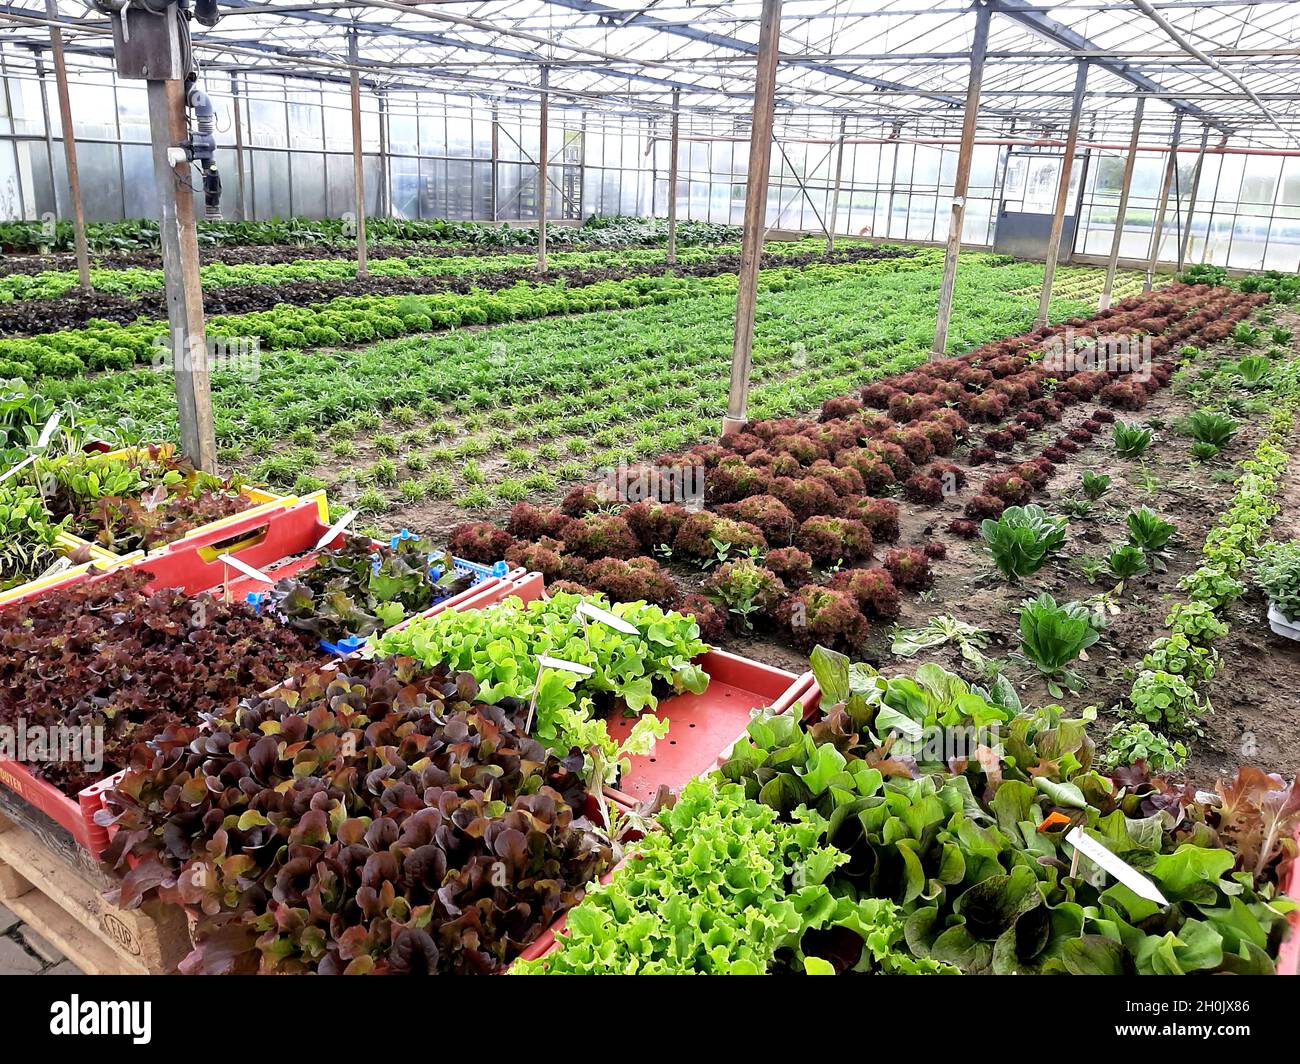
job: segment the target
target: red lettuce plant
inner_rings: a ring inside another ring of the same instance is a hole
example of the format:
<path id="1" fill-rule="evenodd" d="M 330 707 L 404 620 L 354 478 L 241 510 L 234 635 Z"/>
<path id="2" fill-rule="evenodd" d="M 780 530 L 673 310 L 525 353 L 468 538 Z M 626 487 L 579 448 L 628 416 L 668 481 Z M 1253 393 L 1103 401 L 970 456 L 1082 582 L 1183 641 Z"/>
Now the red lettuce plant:
<path id="1" fill-rule="evenodd" d="M 253 698 L 213 720 L 210 730 L 173 726 L 134 752 L 131 770 L 105 800 L 118 829 L 109 858 L 129 867 L 118 900 L 129 909 L 153 893 L 196 914 L 195 947 L 181 969 L 193 973 L 296 973 L 473 974 L 499 971 L 561 913 L 581 899 L 585 886 L 612 864 L 617 853 L 606 835 L 584 816 L 591 801 L 580 776 L 582 757 L 558 758 L 519 729 L 527 707 L 513 699 L 494 707 L 477 702 L 478 688 L 469 674 L 449 675 L 444 667 L 421 672 L 408 660 L 348 661 L 347 672 L 307 671 L 272 697 Z"/>
<path id="2" fill-rule="evenodd" d="M 191 724 L 246 695 L 268 689 L 283 680 L 296 666 L 319 657 L 317 640 L 257 614 L 244 603 L 226 604 L 206 594 L 190 597 L 173 590 L 145 592 L 150 576 L 135 569 L 122 571 L 51 592 L 0 611 L 0 723 L 61 724 L 103 728 L 105 764 L 99 772 L 89 772 L 85 761 L 33 764 L 34 771 L 71 795 L 124 766 L 129 747 L 173 724 Z"/>

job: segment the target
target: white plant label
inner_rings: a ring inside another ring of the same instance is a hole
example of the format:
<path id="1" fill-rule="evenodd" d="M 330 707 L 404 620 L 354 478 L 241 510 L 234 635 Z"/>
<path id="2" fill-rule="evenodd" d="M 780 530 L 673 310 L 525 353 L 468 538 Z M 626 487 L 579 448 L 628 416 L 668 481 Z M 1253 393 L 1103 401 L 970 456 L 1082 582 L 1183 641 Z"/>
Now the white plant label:
<path id="1" fill-rule="evenodd" d="M 359 511 L 354 510 L 348 512 L 326 531 L 316 544 L 313 550 L 319 551 L 351 525 L 359 515 Z"/>
<path id="2" fill-rule="evenodd" d="M 550 668 L 575 674 L 581 676 L 589 676 L 594 673 L 594 669 L 583 664 L 556 658 L 545 655 L 537 655 L 539 666 L 543 669 Z"/>
<path id="3" fill-rule="evenodd" d="M 13 467 L 0 476 L 0 482 L 3 482 L 15 476 L 25 468 L 33 463 L 37 460 L 37 456 L 33 453 L 17 465 Z"/>
<path id="4" fill-rule="evenodd" d="M 56 411 L 49 419 L 44 427 L 36 445 L 37 449 L 44 449 L 48 444 L 59 426 L 62 415 L 60 411 Z"/>
<path id="5" fill-rule="evenodd" d="M 577 608 L 577 612 L 581 615 L 604 624 L 609 627 L 624 634 L 639 636 L 639 630 L 633 625 L 617 615 L 583 601 Z"/>
<path id="6" fill-rule="evenodd" d="M 272 586 L 276 584 L 276 580 L 263 572 L 233 556 L 223 556 L 222 560 L 225 564 L 234 568 L 249 577 Z"/>
<path id="7" fill-rule="evenodd" d="M 1065 838 L 1077 851 L 1102 868 L 1118 881 L 1128 887 L 1136 894 L 1161 906 L 1169 906 L 1169 901 L 1148 878 L 1118 857 L 1102 844 L 1076 827 L 1066 834 Z"/>

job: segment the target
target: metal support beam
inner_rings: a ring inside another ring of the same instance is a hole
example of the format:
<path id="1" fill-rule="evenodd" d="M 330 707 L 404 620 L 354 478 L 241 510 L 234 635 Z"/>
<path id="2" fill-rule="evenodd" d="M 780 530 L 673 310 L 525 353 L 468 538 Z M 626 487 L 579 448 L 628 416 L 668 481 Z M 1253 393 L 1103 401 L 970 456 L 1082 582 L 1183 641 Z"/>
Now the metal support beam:
<path id="1" fill-rule="evenodd" d="M 827 228 L 827 255 L 831 254 L 834 250 L 834 241 L 837 223 L 838 205 L 841 190 L 847 116 L 841 116 L 839 137 L 837 143 L 837 152 L 833 190 L 828 213 L 829 220 Z"/>
<path id="2" fill-rule="evenodd" d="M 976 10 L 977 17 L 971 54 L 969 79 L 955 179 L 945 262 L 936 317 L 936 332 L 931 354 L 936 358 L 946 357 L 948 335 L 965 209 L 965 198 L 968 191 L 980 97 L 989 33 L 990 7 L 982 0 Z"/>
<path id="3" fill-rule="evenodd" d="M 541 83 L 539 129 L 538 178 L 538 271 L 544 274 L 547 270 L 547 216 L 549 148 L 548 143 L 549 109 L 549 68 L 543 64 L 541 71 Z"/>
<path id="4" fill-rule="evenodd" d="M 499 128 L 497 108 L 492 109 L 491 129 L 491 220 L 496 221 L 498 217 L 499 205 Z"/>
<path id="5" fill-rule="evenodd" d="M 233 123 L 235 143 L 238 216 L 240 221 L 248 221 L 248 212 L 246 195 L 245 160 L 243 133 L 242 105 L 239 88 L 238 73 L 231 72 L 232 107 L 234 116 Z"/>
<path id="6" fill-rule="evenodd" d="M 146 82 L 156 189 L 160 205 L 160 231 L 170 342 L 182 448 L 197 468 L 210 472 L 218 470 L 197 240 L 192 193 L 191 163 L 186 160 L 173 164 L 168 151 L 186 140 L 185 89 L 180 80 Z"/>
<path id="7" fill-rule="evenodd" d="M 1054 277 L 1058 263 L 1071 177 L 1078 141 L 1081 117 L 1089 68 L 1087 62 L 1080 62 L 1077 66 L 1070 119 L 1061 167 L 1052 223 L 1046 253 L 1045 274 L 1035 326 L 1042 329 L 1048 324 L 1049 312 Z"/>
<path id="8" fill-rule="evenodd" d="M 1181 273 L 1188 256 L 1192 234 L 1192 224 L 1209 140 L 1209 127 L 1204 127 L 1200 149 L 1195 163 L 1190 190 L 1184 231 L 1178 248 L 1178 267 Z"/>
<path id="9" fill-rule="evenodd" d="M 60 213 L 59 184 L 57 180 L 54 159 L 54 144 L 51 113 L 49 103 L 45 66 L 38 51 L 35 56 L 36 75 L 38 79 L 44 128 L 47 165 L 50 176 L 53 211 L 56 220 Z"/>
<path id="10" fill-rule="evenodd" d="M 79 284 L 82 291 L 91 291 L 84 211 L 81 192 L 73 116 L 71 110 L 69 89 L 61 29 L 51 26 L 49 31 L 56 82 L 67 175 L 73 213 L 74 237 Z M 59 18 L 56 0 L 46 0 L 47 17 L 53 21 Z M 58 184 L 52 170 L 51 183 Z"/>
<path id="11" fill-rule="evenodd" d="M 1171 145 L 1162 186 L 1151 240 L 1150 253 L 1143 288 L 1144 293 L 1152 290 L 1154 275 L 1159 255 L 1170 192 L 1174 182 L 1177 168 L 1177 149 L 1180 139 L 1183 116 L 1180 112 L 1175 119 L 1171 141 Z"/>
<path id="12" fill-rule="evenodd" d="M 679 134 L 680 90 L 674 89 L 673 94 L 673 107 L 671 119 L 668 185 L 668 235 L 667 264 L 671 266 L 677 264 L 677 189 L 679 158 Z"/>
<path id="13" fill-rule="evenodd" d="M 388 118 L 387 95 L 383 90 L 376 90 L 377 99 L 379 135 L 378 177 L 379 181 L 377 210 L 381 217 L 391 217 L 389 177 Z"/>
<path id="14" fill-rule="evenodd" d="M 742 242 L 727 415 L 723 423 L 723 434 L 739 432 L 747 422 L 747 400 L 752 357 L 758 277 L 761 258 L 773 136 L 776 77 L 779 50 L 782 0 L 763 0 L 760 25 Z"/>
<path id="15" fill-rule="evenodd" d="M 1122 178 L 1121 191 L 1104 285 L 1098 306 L 1099 312 L 1109 309 L 1120 250 L 1134 171 L 1138 154 L 1138 147 L 1145 106 L 1145 98 L 1139 97 L 1135 106 L 1132 131 Z"/>
<path id="16" fill-rule="evenodd" d="M 356 68 L 359 53 L 357 29 L 353 26 L 348 33 L 349 60 L 354 65 L 350 75 L 352 138 L 354 181 L 354 206 L 357 247 L 357 277 L 363 278 L 368 276 L 365 208 L 365 195 L 359 72 Z"/>

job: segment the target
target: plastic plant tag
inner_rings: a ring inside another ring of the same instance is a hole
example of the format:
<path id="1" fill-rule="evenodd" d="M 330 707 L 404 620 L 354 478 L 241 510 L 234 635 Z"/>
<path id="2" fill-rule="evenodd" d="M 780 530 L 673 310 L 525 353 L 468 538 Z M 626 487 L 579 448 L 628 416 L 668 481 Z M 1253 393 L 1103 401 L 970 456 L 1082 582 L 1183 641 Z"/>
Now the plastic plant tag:
<path id="1" fill-rule="evenodd" d="M 540 654 L 536 656 L 541 669 L 551 668 L 576 674 L 580 676 L 589 676 L 594 673 L 594 669 L 586 665 Z"/>
<path id="2" fill-rule="evenodd" d="M 234 568 L 249 577 L 272 586 L 276 584 L 276 580 L 261 571 L 233 556 L 223 556 L 221 560 L 225 564 Z"/>
<path id="3" fill-rule="evenodd" d="M 629 622 L 608 611 L 599 608 L 587 602 L 583 602 L 577 606 L 577 612 L 583 616 L 599 622 L 622 633 L 630 635 L 640 635 L 639 630 Z"/>
<path id="4" fill-rule="evenodd" d="M 1168 906 L 1170 902 L 1149 879 L 1114 854 L 1102 844 L 1076 827 L 1066 834 L 1065 839 L 1080 853 L 1106 871 L 1118 881 L 1140 896 L 1162 906 Z"/>
<path id="5" fill-rule="evenodd" d="M 355 510 L 348 512 L 327 530 L 315 545 L 313 549 L 318 551 L 322 549 L 337 536 L 348 528 L 359 515 L 359 511 Z"/>
<path id="6" fill-rule="evenodd" d="M 61 411 L 56 411 L 49 419 L 45 425 L 38 439 L 36 446 L 37 450 L 42 450 L 47 446 L 60 424 L 62 415 Z"/>
<path id="7" fill-rule="evenodd" d="M 524 733 L 528 734 L 531 730 L 540 693 L 543 673 L 548 667 L 580 676 L 591 676 L 595 670 L 583 664 L 556 658 L 543 654 L 538 654 L 536 658 L 539 666 L 536 681 L 524 727 Z"/>
<path id="8" fill-rule="evenodd" d="M 37 460 L 37 454 L 30 455 L 17 465 L 0 475 L 0 482 L 3 482 L 13 477 Z"/>

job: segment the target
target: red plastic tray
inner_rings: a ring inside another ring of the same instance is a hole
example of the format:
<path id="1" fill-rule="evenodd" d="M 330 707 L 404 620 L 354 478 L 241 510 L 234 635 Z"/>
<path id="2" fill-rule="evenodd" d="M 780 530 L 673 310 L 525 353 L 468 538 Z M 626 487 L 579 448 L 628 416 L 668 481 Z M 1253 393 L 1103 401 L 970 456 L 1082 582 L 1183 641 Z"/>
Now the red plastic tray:
<path id="1" fill-rule="evenodd" d="M 1277 975 L 1300 975 L 1300 909 L 1287 915 L 1290 928 L 1288 936 L 1280 948 L 1276 967 Z M 1293 899 L 1300 901 L 1300 857 L 1292 862 L 1287 881 L 1284 885 L 1284 892 Z M 1296 829 L 1295 841 L 1300 845 L 1300 829 Z"/>
<path id="2" fill-rule="evenodd" d="M 770 705 L 782 711 L 803 700 L 814 683 L 811 672 L 800 675 L 719 650 L 711 650 L 695 660 L 710 675 L 710 682 L 703 694 L 677 694 L 661 701 L 654 715 L 671 723 L 667 737 L 657 743 L 651 755 L 634 757 L 616 789 L 606 789 L 622 803 L 633 805 L 652 799 L 662 785 L 679 791 L 690 779 L 715 767 L 721 754 L 743 734 L 755 710 Z M 638 718 L 616 715 L 607 719 L 608 734 L 620 743 L 628 734 Z"/>
<path id="3" fill-rule="evenodd" d="M 223 558 L 234 557 L 276 578 L 275 564 L 312 549 L 327 529 L 320 521 L 318 501 L 309 499 L 268 513 L 256 513 L 218 528 L 195 534 L 135 563 L 133 567 L 149 572 L 154 578 L 151 587 L 180 587 L 187 595 L 213 590 L 233 576 L 228 591 L 232 598 L 242 598 L 245 592 L 236 588 L 247 584 L 246 590 L 267 590 L 265 586 L 243 575 L 223 562 Z M 345 536 L 341 532 L 327 547 L 341 544 Z M 290 575 L 287 565 L 284 575 Z"/>

